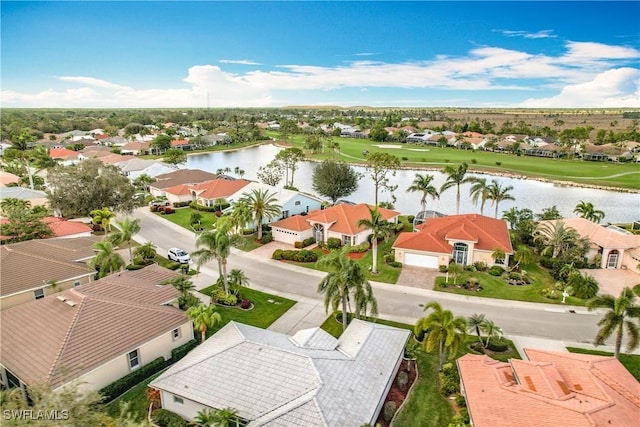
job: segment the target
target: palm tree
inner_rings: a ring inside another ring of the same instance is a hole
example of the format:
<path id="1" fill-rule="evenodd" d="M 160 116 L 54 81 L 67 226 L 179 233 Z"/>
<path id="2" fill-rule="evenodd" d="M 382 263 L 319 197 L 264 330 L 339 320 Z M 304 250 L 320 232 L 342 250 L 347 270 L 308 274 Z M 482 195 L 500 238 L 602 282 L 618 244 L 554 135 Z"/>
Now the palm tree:
<path id="1" fill-rule="evenodd" d="M 513 190 L 513 186 L 507 186 L 503 187 L 498 181 L 492 180 L 490 184 L 487 188 L 488 195 L 488 199 L 491 200 L 493 206 L 495 203 L 495 213 L 494 217 L 497 218 L 499 205 L 502 201 L 509 200 L 516 200 L 509 192 L 509 191 Z"/>
<path id="2" fill-rule="evenodd" d="M 237 410 L 231 408 L 215 409 L 206 408 L 198 412 L 194 420 L 196 426 L 203 427 L 238 427 L 241 425 Z"/>
<path id="3" fill-rule="evenodd" d="M 519 245 L 514 252 L 513 259 L 517 262 L 511 270 L 517 270 L 520 264 L 527 264 L 532 261 L 533 258 L 532 253 L 528 246 L 524 245 Z"/>
<path id="4" fill-rule="evenodd" d="M 486 321 L 485 316 L 484 314 L 473 314 L 467 318 L 467 322 L 469 330 L 474 330 L 480 340 L 481 335 L 480 331 L 483 326 L 485 321 Z"/>
<path id="5" fill-rule="evenodd" d="M 447 272 L 447 274 L 451 274 L 453 276 L 454 280 L 454 285 L 458 284 L 457 283 L 457 276 L 463 272 L 463 267 L 458 264 L 454 262 L 453 262 L 448 265 Z"/>
<path id="6" fill-rule="evenodd" d="M 364 227 L 367 229 L 371 229 L 372 233 L 371 241 L 372 249 L 372 256 L 373 260 L 371 274 L 378 274 L 377 263 L 377 241 L 380 237 L 386 241 L 389 237 L 394 226 L 393 224 L 383 218 L 377 207 L 372 208 L 367 205 L 370 215 L 370 219 L 361 219 L 357 222 L 358 227 Z"/>
<path id="7" fill-rule="evenodd" d="M 605 217 L 605 213 L 601 210 L 597 210 L 591 202 L 585 202 L 581 200 L 576 206 L 573 212 L 577 214 L 582 218 L 586 219 L 590 221 L 598 223 Z"/>
<path id="8" fill-rule="evenodd" d="M 505 251 L 501 248 L 497 247 L 492 251 L 491 256 L 494 261 L 494 263 L 501 263 L 504 264 L 504 262 L 506 255 Z M 502 262 L 499 262 L 499 260 L 502 260 Z"/>
<path id="9" fill-rule="evenodd" d="M 476 205 L 480 199 L 480 214 L 483 215 L 484 206 L 489 196 L 487 182 L 486 178 L 482 178 L 474 177 L 471 182 L 473 183 L 470 189 L 470 194 L 472 202 Z"/>
<path id="10" fill-rule="evenodd" d="M 166 280 L 163 284 L 167 285 L 171 285 L 178 290 L 184 297 L 192 291 L 196 289 L 192 281 L 187 275 L 182 274 L 176 277 Z"/>
<path id="11" fill-rule="evenodd" d="M 10 198 L 5 198 L 0 201 L 0 208 L 5 215 L 6 216 L 8 212 L 15 211 L 25 211 L 31 209 L 31 202 L 28 200 L 9 197 Z"/>
<path id="12" fill-rule="evenodd" d="M 231 239 L 229 233 L 229 222 L 221 219 L 217 223 L 215 229 L 202 232 L 198 236 L 196 242 L 196 247 L 201 248 L 191 253 L 196 260 L 196 266 L 198 270 L 204 263 L 216 259 L 218 265 L 219 275 L 222 279 L 225 292 L 228 296 L 229 290 L 226 269 L 227 260 L 230 254 L 231 249 Z"/>
<path id="13" fill-rule="evenodd" d="M 489 320 L 485 320 L 484 324 L 482 325 L 481 329 L 486 335 L 486 342 L 484 346 L 486 348 L 489 344 L 490 339 L 499 337 L 502 335 L 502 331 L 493 321 Z"/>
<path id="14" fill-rule="evenodd" d="M 115 245 L 127 244 L 129 253 L 129 263 L 133 263 L 133 256 L 131 243 L 133 235 L 139 232 L 141 228 L 139 219 L 130 220 L 129 217 L 125 217 L 122 221 L 116 221 L 115 224 L 118 230 L 110 235 L 109 240 Z"/>
<path id="15" fill-rule="evenodd" d="M 422 196 L 420 200 L 421 208 L 421 212 L 426 210 L 427 197 L 429 196 L 433 199 L 439 198 L 441 196 L 437 190 L 431 183 L 435 176 L 428 174 L 424 175 L 416 174 L 411 186 L 407 188 L 407 191 L 414 192 L 421 192 Z"/>
<path id="16" fill-rule="evenodd" d="M 141 258 L 144 264 L 150 263 L 154 260 L 157 253 L 155 249 L 155 245 L 149 241 L 137 247 L 134 251 L 134 258 Z"/>
<path id="17" fill-rule="evenodd" d="M 234 205 L 232 211 L 230 215 L 231 224 L 234 228 L 236 233 L 238 233 L 240 229 L 245 228 L 247 224 L 252 220 L 252 213 L 246 200 L 240 198 Z"/>
<path id="18" fill-rule="evenodd" d="M 637 348 L 640 342 L 640 328 L 637 323 L 632 320 L 640 319 L 640 306 L 635 304 L 636 294 L 630 287 L 625 287 L 618 298 L 608 294 L 598 296 L 587 301 L 587 306 L 590 311 L 596 308 L 605 308 L 609 309 L 597 325 L 602 327 L 597 334 L 594 343 L 596 346 L 601 345 L 615 332 L 614 356 L 619 359 L 623 336 L 625 328 L 628 335 L 628 339 L 626 350 L 630 352 Z"/>
<path id="19" fill-rule="evenodd" d="M 241 269 L 232 269 L 229 274 L 228 279 L 229 287 L 232 293 L 238 295 L 241 287 L 248 287 L 250 283 L 248 278 Z"/>
<path id="20" fill-rule="evenodd" d="M 441 187 L 440 192 L 441 193 L 452 187 L 457 187 L 456 206 L 456 214 L 459 214 L 460 202 L 460 185 L 467 182 L 471 182 L 472 178 L 465 178 L 466 172 L 467 174 L 468 165 L 465 161 L 456 168 L 452 165 L 448 165 L 444 168 L 442 172 L 449 176 L 446 181 Z"/>
<path id="21" fill-rule="evenodd" d="M 422 342 L 425 351 L 430 352 L 436 347 L 438 348 L 439 362 L 440 368 L 447 358 L 454 358 L 459 347 L 464 341 L 466 337 L 467 324 L 465 318 L 460 316 L 454 316 L 450 310 L 443 310 L 439 303 L 434 300 L 425 305 L 424 310 L 432 309 L 433 311 L 427 316 L 420 318 L 417 322 L 414 328 L 414 335 L 419 336 L 424 335 Z"/>
<path id="22" fill-rule="evenodd" d="M 360 265 L 352 259 L 349 265 L 350 269 L 349 275 L 350 287 L 352 291 L 356 318 L 367 317 L 367 313 L 372 317 L 378 314 L 377 300 L 373 294 L 373 290 L 370 283 L 365 277 L 365 273 Z"/>
<path id="23" fill-rule="evenodd" d="M 269 221 L 278 216 L 281 212 L 281 207 L 277 203 L 278 199 L 274 193 L 270 194 L 267 190 L 259 189 L 254 189 L 251 193 L 247 194 L 242 200 L 246 203 L 251 213 L 251 216 L 257 225 L 258 231 L 257 239 L 261 241 L 262 235 L 262 224 L 264 219 Z"/>
<path id="24" fill-rule="evenodd" d="M 96 250 L 96 257 L 89 264 L 99 272 L 98 277 L 101 278 L 113 273 L 114 271 L 118 271 L 123 267 L 125 263 L 121 255 L 116 252 L 111 242 L 107 240 L 103 240 L 93 244 L 93 248 Z"/>
<path id="25" fill-rule="evenodd" d="M 109 210 L 106 206 L 105 208 L 92 210 L 90 214 L 93 223 L 101 226 L 103 230 L 107 233 L 110 231 L 110 223 L 111 219 L 115 217 L 116 213 Z"/>
<path id="26" fill-rule="evenodd" d="M 552 254 L 552 258 L 556 258 L 565 250 L 574 244 L 580 239 L 575 229 L 566 226 L 564 222 L 560 220 L 543 223 L 543 224 L 539 226 L 534 237 L 534 242 L 538 242 L 545 246 L 540 255 L 547 255 L 550 251 Z"/>
<path id="27" fill-rule="evenodd" d="M 194 327 L 201 332 L 201 341 L 204 342 L 206 338 L 206 331 L 222 321 L 220 314 L 214 310 L 214 305 L 206 306 L 203 304 L 189 308 L 186 313 L 194 323 Z"/>

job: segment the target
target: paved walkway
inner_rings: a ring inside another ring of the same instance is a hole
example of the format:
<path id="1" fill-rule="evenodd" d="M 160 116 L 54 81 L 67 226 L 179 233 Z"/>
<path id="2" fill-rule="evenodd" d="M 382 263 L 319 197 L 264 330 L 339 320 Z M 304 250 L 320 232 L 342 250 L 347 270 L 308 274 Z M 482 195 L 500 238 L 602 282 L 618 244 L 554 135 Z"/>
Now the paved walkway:
<path id="1" fill-rule="evenodd" d="M 435 282 L 437 276 L 442 274 L 437 269 L 433 269 L 410 266 L 403 266 L 397 281 L 396 284 L 406 286 L 427 289 L 433 289 Z"/>

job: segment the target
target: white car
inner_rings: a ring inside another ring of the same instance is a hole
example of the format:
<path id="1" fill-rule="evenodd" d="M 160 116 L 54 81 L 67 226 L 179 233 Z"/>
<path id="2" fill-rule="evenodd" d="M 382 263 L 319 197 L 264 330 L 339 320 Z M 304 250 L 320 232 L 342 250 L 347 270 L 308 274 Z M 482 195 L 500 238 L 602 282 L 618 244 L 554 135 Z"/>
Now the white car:
<path id="1" fill-rule="evenodd" d="M 168 252 L 167 256 L 169 260 L 176 261 L 182 264 L 187 264 L 191 262 L 191 258 L 187 252 L 179 248 L 172 248 L 168 250 Z"/>

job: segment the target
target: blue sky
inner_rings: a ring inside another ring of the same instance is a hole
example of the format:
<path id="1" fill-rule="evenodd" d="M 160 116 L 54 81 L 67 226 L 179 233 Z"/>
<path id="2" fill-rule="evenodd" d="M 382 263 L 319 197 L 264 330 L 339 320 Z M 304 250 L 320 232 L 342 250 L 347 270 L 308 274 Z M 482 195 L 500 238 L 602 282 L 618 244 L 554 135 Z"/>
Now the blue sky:
<path id="1" fill-rule="evenodd" d="M 595 108 L 640 107 L 640 2 L 517 2 L 418 2 L 55 2 L 1 1 L 1 101 L 2 107 L 277 107 L 292 105 L 320 105 L 392 107 L 514 107 Z"/>

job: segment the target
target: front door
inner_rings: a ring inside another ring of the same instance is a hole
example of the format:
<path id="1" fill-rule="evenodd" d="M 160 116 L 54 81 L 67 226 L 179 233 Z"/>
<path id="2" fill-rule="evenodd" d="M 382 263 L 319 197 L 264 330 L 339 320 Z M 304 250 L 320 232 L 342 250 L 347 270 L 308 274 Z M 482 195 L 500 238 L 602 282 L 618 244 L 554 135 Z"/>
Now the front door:
<path id="1" fill-rule="evenodd" d="M 617 268 L 618 262 L 619 254 L 617 250 L 613 250 L 608 254 L 606 268 L 610 269 L 615 268 Z"/>
<path id="2" fill-rule="evenodd" d="M 320 224 L 314 224 L 314 237 L 317 243 L 318 242 L 322 242 L 324 241 L 323 237 L 323 226 Z"/>

